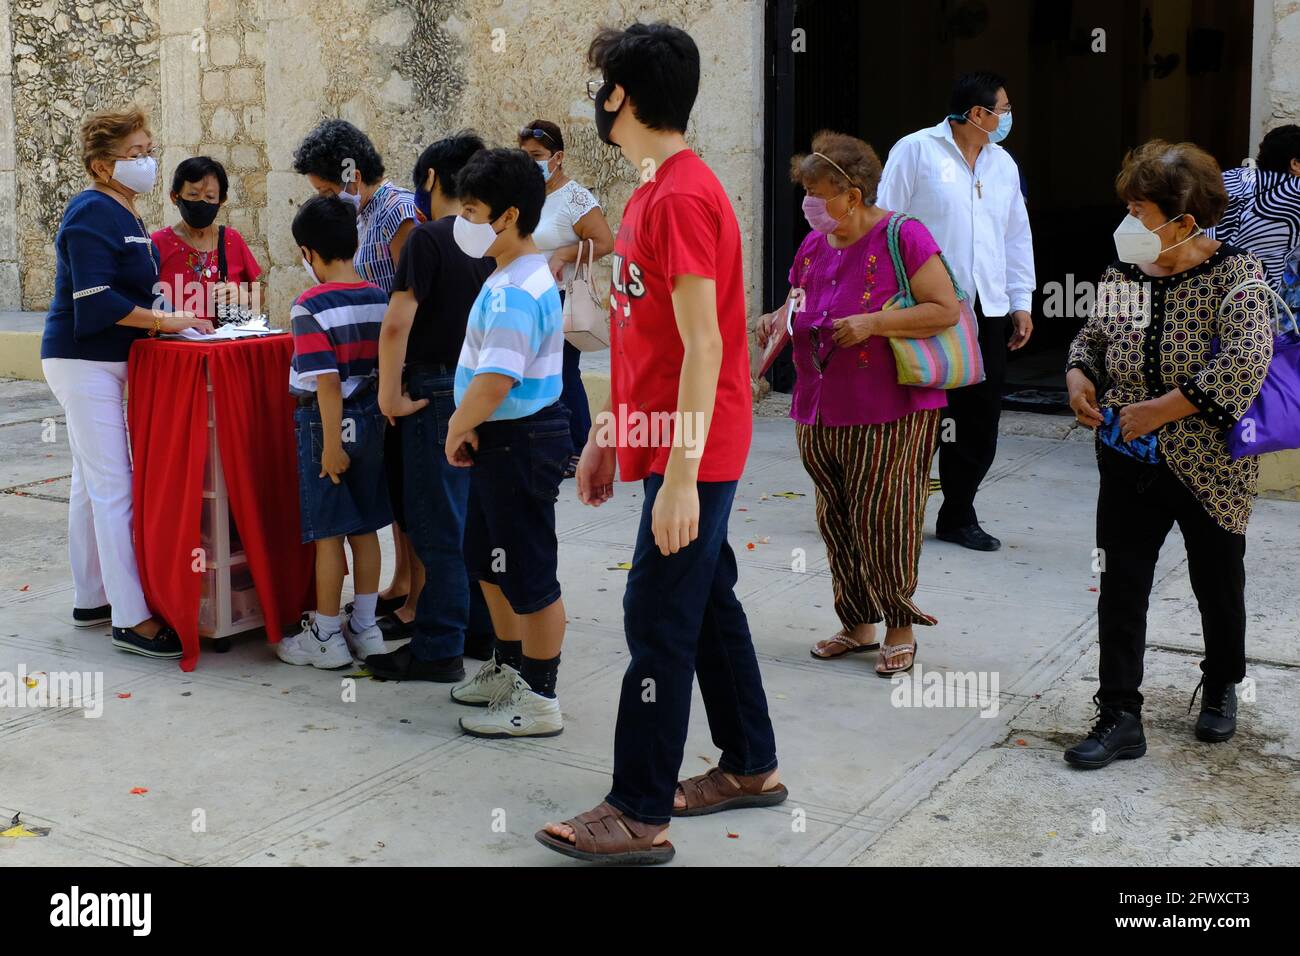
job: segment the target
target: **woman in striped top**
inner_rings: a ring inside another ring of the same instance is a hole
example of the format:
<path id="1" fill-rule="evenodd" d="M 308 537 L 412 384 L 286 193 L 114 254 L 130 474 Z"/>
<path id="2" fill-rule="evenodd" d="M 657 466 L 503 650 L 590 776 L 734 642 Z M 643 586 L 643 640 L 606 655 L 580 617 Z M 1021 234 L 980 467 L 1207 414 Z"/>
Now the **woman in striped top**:
<path id="1" fill-rule="evenodd" d="M 362 278 L 391 295 L 396 267 L 407 238 L 417 222 L 416 194 L 385 179 L 383 160 L 368 135 L 343 119 L 324 120 L 302 140 L 294 154 L 294 169 L 306 177 L 319 196 L 335 196 L 351 204 L 357 212 L 358 246 L 352 263 Z M 390 500 L 394 517 L 393 533 L 396 558 L 393 578 L 379 600 L 380 626 L 389 640 L 410 637 L 418 595 L 424 581 L 422 568 L 404 531 L 403 484 L 403 460 L 399 428 L 385 429 L 384 462 Z"/>
<path id="2" fill-rule="evenodd" d="M 1221 222 L 1212 232 L 1212 237 L 1251 253 L 1263 263 L 1268 283 L 1294 307 L 1300 306 L 1300 193 L 1300 126 L 1292 124 L 1276 127 L 1262 138 L 1255 163 L 1225 171 L 1222 178 L 1230 201 Z"/>

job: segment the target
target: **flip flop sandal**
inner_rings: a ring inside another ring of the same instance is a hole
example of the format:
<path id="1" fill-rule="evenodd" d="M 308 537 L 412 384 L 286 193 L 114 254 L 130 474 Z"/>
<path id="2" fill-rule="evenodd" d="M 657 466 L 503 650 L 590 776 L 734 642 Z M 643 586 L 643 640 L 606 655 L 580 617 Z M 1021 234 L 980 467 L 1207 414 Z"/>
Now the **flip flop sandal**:
<path id="1" fill-rule="evenodd" d="M 918 647 L 918 643 L 915 639 L 910 642 L 893 645 L 883 645 L 880 650 L 880 660 L 876 667 L 876 674 L 881 677 L 888 678 L 896 674 L 906 673 L 911 670 L 915 663 Z M 890 659 L 900 656 L 905 653 L 911 653 L 911 659 L 906 667 L 890 668 L 889 663 Z M 881 670 L 881 663 L 885 669 Z"/>
<path id="2" fill-rule="evenodd" d="M 653 839 L 668 826 L 647 824 L 629 817 L 607 803 L 602 804 L 564 823 L 574 830 L 576 843 L 557 837 L 543 829 L 534 834 L 539 843 L 566 856 L 592 863 L 605 864 L 640 865 L 666 863 L 674 857 L 675 849 L 668 840 L 655 846 Z"/>
<path id="3" fill-rule="evenodd" d="M 875 649 L 880 646 L 878 641 L 870 643 L 858 644 L 849 639 L 844 632 L 840 631 L 836 635 L 817 644 L 810 651 L 810 655 L 816 660 L 832 660 L 845 655 L 859 653 Z M 834 653 L 820 654 L 816 651 L 819 646 L 824 646 L 828 648 L 842 648 Z"/>
<path id="4" fill-rule="evenodd" d="M 771 806 L 784 802 L 788 797 L 788 789 L 782 784 L 764 791 L 763 784 L 771 773 L 751 775 L 729 774 L 716 767 L 705 773 L 679 782 L 678 787 L 686 799 L 686 806 L 680 809 L 674 806 L 671 814 L 675 817 L 699 816 L 734 809 Z M 731 777 L 737 779 L 733 784 Z"/>

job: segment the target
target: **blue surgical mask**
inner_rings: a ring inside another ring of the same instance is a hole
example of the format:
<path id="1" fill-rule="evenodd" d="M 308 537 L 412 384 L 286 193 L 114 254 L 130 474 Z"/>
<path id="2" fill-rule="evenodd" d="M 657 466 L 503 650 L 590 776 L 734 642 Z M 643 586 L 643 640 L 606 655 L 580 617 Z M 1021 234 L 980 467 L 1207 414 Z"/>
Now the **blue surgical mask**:
<path id="1" fill-rule="evenodd" d="M 1012 127 L 1012 112 L 997 114 L 998 119 L 996 127 L 990 131 L 986 129 L 972 118 L 968 116 L 967 119 L 978 128 L 987 133 L 990 143 L 997 143 L 1005 139 Z"/>
<path id="2" fill-rule="evenodd" d="M 541 170 L 545 182 L 549 182 L 549 181 L 553 174 L 553 172 L 550 166 L 550 160 L 535 160 Z"/>

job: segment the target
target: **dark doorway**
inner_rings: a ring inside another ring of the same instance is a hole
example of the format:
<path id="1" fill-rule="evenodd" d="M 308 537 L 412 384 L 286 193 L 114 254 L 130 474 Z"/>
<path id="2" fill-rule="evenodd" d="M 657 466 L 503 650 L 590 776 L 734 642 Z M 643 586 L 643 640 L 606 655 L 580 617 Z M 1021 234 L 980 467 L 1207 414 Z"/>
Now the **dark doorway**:
<path id="1" fill-rule="evenodd" d="M 1037 280 L 1034 338 L 1011 358 L 1007 392 L 1027 396 L 1027 390 L 1064 390 L 1064 350 L 1082 322 L 1069 307 L 1052 316 L 1076 282 L 1093 282 L 1113 256 L 1111 234 L 1125 212 L 1113 193 L 1113 181 L 1126 150 L 1149 139 L 1192 140 L 1210 151 L 1226 169 L 1254 152 L 1249 137 L 1253 0 L 909 0 L 903 3 L 849 2 L 842 0 L 768 0 L 767 214 L 764 259 L 764 301 L 769 310 L 785 299 L 789 261 L 807 229 L 799 209 L 800 192 L 788 182 L 789 155 L 806 149 L 813 133 L 822 127 L 850 132 L 872 143 L 883 159 L 896 139 L 936 123 L 945 115 L 952 81 L 965 70 L 990 69 L 1005 75 L 1016 122 L 1004 145 L 1020 166 L 1033 231 Z M 786 385 L 778 368 L 774 387 Z"/>

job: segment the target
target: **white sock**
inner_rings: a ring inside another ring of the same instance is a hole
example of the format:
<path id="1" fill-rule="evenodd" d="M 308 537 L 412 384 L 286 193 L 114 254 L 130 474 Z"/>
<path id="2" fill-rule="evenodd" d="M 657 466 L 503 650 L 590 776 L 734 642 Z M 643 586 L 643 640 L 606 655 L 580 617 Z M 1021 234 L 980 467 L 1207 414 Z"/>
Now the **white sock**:
<path id="1" fill-rule="evenodd" d="M 315 621 L 320 639 L 325 639 L 334 634 L 338 634 L 341 628 L 339 615 L 327 616 L 317 613 L 315 617 Z"/>
<path id="2" fill-rule="evenodd" d="M 378 599 L 378 592 L 355 595 L 353 609 L 350 620 L 353 631 L 361 631 L 375 625 L 376 621 L 375 615 Z"/>

